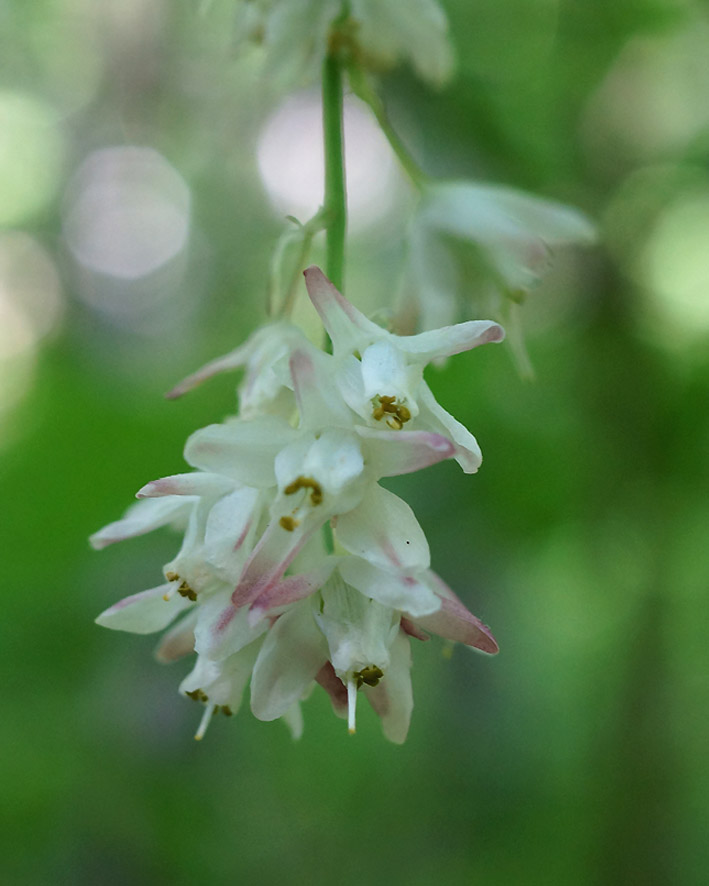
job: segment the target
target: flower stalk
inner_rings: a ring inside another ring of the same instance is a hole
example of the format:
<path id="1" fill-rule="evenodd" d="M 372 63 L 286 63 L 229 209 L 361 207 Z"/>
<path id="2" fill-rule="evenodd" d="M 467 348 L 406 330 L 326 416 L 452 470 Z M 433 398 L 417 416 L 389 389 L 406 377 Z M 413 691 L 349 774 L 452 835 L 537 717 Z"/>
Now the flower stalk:
<path id="1" fill-rule="evenodd" d="M 326 232 L 326 274 L 338 289 L 343 290 L 345 237 L 347 222 L 347 210 L 344 153 L 343 114 L 343 73 L 339 58 L 332 52 L 326 56 L 323 66 L 322 91 L 325 180 L 324 205 Z"/>

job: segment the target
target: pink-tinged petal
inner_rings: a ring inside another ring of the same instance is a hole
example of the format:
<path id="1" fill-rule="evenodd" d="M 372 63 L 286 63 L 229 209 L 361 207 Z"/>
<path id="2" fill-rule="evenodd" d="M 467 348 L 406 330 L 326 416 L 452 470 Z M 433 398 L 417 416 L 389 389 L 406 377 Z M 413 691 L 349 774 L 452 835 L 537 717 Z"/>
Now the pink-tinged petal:
<path id="1" fill-rule="evenodd" d="M 255 343 L 250 338 L 242 345 L 227 354 L 214 359 L 187 377 L 165 394 L 166 399 L 176 399 L 214 376 L 223 372 L 235 370 L 244 366 L 253 352 Z"/>
<path id="2" fill-rule="evenodd" d="M 277 608 L 284 607 L 303 599 L 321 588 L 329 578 L 341 558 L 335 557 L 328 557 L 320 567 L 310 572 L 292 576 L 288 576 L 262 593 L 252 604 L 249 611 L 249 624 L 255 624 L 266 614 Z"/>
<path id="3" fill-rule="evenodd" d="M 419 389 L 418 398 L 420 410 L 417 422 L 426 426 L 429 430 L 447 437 L 455 444 L 456 450 L 454 457 L 465 473 L 476 473 L 482 462 L 482 454 L 475 438 L 463 425 L 439 405 L 427 384 L 423 383 Z"/>
<path id="4" fill-rule="evenodd" d="M 342 401 L 335 383 L 335 358 L 314 348 L 309 352 L 302 348 L 294 351 L 290 359 L 290 368 L 300 419 L 300 427 L 313 429 L 337 425 L 349 426 L 353 423 L 354 415 Z"/>
<path id="5" fill-rule="evenodd" d="M 280 581 L 295 557 L 310 537 L 325 522 L 326 514 L 322 521 L 307 518 L 291 532 L 283 528 L 278 519 L 272 519 L 245 565 L 237 586 L 232 594 L 232 604 L 238 608 L 249 605 L 264 594 L 269 594 Z"/>
<path id="6" fill-rule="evenodd" d="M 466 322 L 424 332 L 416 335 L 396 337 L 396 346 L 420 362 L 427 363 L 435 359 L 452 356 L 484 344 L 501 342 L 505 336 L 504 329 L 494 321 L 484 320 L 471 321 Z"/>
<path id="7" fill-rule="evenodd" d="M 364 595 L 391 609 L 405 611 L 415 617 L 436 612 L 441 606 L 440 598 L 425 584 L 414 577 L 398 570 L 386 570 L 375 567 L 368 561 L 359 557 L 343 557 L 339 570 L 345 582 Z"/>
<path id="8" fill-rule="evenodd" d="M 427 431 L 390 431 L 359 426 L 354 430 L 366 441 L 365 452 L 366 464 L 371 468 L 376 478 L 387 476 L 395 476 L 417 471 L 456 455 L 456 448 L 450 440 L 440 434 Z"/>
<path id="9" fill-rule="evenodd" d="M 201 655 L 212 660 L 222 660 L 244 648 L 267 629 L 268 625 L 264 623 L 254 626 L 248 623 L 248 612 L 244 609 L 238 610 L 231 602 L 226 593 L 219 593 L 205 600 L 199 607 L 199 620 L 195 630 L 195 650 Z"/>
<path id="10" fill-rule="evenodd" d="M 402 570 L 414 572 L 428 568 L 430 561 L 430 551 L 424 534 L 410 507 L 405 502 L 389 491 L 376 485 L 370 488 L 361 503 L 351 511 L 338 517 L 337 528 L 337 540 L 348 551 L 387 571 Z"/>
<path id="11" fill-rule="evenodd" d="M 407 635 L 425 642 L 429 640 L 430 636 L 419 628 L 416 624 L 406 617 L 402 615 L 400 622 L 401 628 Z"/>
<path id="12" fill-rule="evenodd" d="M 251 709 L 258 719 L 269 721 L 282 716 L 295 702 L 299 701 L 328 659 L 328 650 L 325 638 L 315 622 L 310 601 L 305 600 L 290 609 L 277 620 L 267 635 L 254 666 L 251 687 Z"/>
<path id="13" fill-rule="evenodd" d="M 191 611 L 164 634 L 154 651 L 154 656 L 157 661 L 164 664 L 168 664 L 180 659 L 194 651 L 194 630 L 197 620 L 198 613 L 196 608 Z"/>
<path id="14" fill-rule="evenodd" d="M 132 595 L 121 600 L 95 618 L 96 623 L 107 628 L 141 634 L 152 633 L 166 628 L 180 612 L 191 605 L 190 601 L 174 592 L 173 584 L 166 584 Z M 172 591 L 172 595 L 165 599 Z"/>
<path id="15" fill-rule="evenodd" d="M 130 507 L 123 518 L 108 525 L 92 535 L 89 540 L 92 547 L 98 550 L 120 541 L 145 534 L 155 529 L 168 524 L 176 520 L 185 520 L 189 513 L 196 499 L 185 497 L 166 498 L 159 499 L 150 499 L 138 502 Z"/>
<path id="16" fill-rule="evenodd" d="M 285 421 L 274 416 L 264 416 L 257 419 L 246 421 L 235 419 L 222 424 L 210 425 L 192 434 L 186 443 L 184 457 L 189 464 L 202 470 L 221 474 L 241 484 L 261 488 L 275 484 L 273 462 L 278 452 L 298 436 L 298 432 Z"/>
<path id="17" fill-rule="evenodd" d="M 441 607 L 438 612 L 415 619 L 417 625 L 446 639 L 462 643 L 491 655 L 498 654 L 499 648 L 489 628 L 470 612 L 450 588 L 434 572 L 427 572 L 427 581 L 441 599 Z"/>
<path id="18" fill-rule="evenodd" d="M 212 496 L 221 495 L 234 488 L 234 482 L 222 475 L 205 472 L 193 472 L 182 474 L 173 475 L 150 482 L 141 488 L 136 495 L 138 499 L 162 497 L 171 495 L 180 496 Z"/>
<path id="19" fill-rule="evenodd" d="M 312 266 L 304 271 L 306 286 L 309 296 L 323 323 L 332 341 L 335 354 L 349 353 L 379 338 L 385 337 L 387 333 L 369 320 L 348 301 L 316 266 Z"/>
<path id="20" fill-rule="evenodd" d="M 396 744 L 404 743 L 408 732 L 413 706 L 413 698 L 410 671 L 411 661 L 410 642 L 408 636 L 400 629 L 390 649 L 391 657 L 389 667 L 376 687 L 362 687 L 372 707 L 380 718 L 385 737 Z"/>
<path id="21" fill-rule="evenodd" d="M 315 680 L 329 695 L 335 714 L 344 720 L 347 716 L 347 708 L 348 700 L 347 689 L 340 679 L 336 674 L 331 662 L 328 661 L 320 670 L 316 675 Z"/>

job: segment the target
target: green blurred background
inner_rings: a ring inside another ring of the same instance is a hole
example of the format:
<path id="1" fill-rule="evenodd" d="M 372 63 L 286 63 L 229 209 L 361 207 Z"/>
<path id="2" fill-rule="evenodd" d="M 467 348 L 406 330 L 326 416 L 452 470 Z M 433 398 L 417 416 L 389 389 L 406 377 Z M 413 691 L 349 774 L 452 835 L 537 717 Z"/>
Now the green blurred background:
<path id="1" fill-rule="evenodd" d="M 523 309 L 536 383 L 521 382 L 505 347 L 465 353 L 428 377 L 441 402 L 478 435 L 486 458 L 479 476 L 464 478 L 448 463 L 392 485 L 411 503 L 430 539 L 434 565 L 496 633 L 502 654 L 489 660 L 458 647 L 449 661 L 435 640 L 414 649 L 415 718 L 405 746 L 388 745 L 365 706 L 353 739 L 318 692 L 304 705 L 305 735 L 294 744 L 282 724 L 258 723 L 245 708 L 233 722 L 218 718 L 201 744 L 191 741 L 199 711 L 175 692 L 187 663 L 165 668 L 152 662 L 152 640 L 95 628 L 93 616 L 120 597 L 156 584 L 177 540 L 164 532 L 94 554 L 85 538 L 121 513 L 144 482 L 182 469 L 181 448 L 190 431 L 232 412 L 235 378 L 223 377 L 175 404 L 161 393 L 202 362 L 235 346 L 262 320 L 268 262 L 286 213 L 313 190 L 307 94 L 280 113 L 295 133 L 274 138 L 293 165 L 269 181 L 266 130 L 284 97 L 259 78 L 257 58 L 234 59 L 230 2 L 216 0 L 204 15 L 189 0 L 4 0 L 0 11 L 0 450 L 5 725 L 0 733 L 3 882 L 124 884 L 260 883 L 419 884 L 706 884 L 709 815 L 707 626 L 709 410 L 709 18 L 705 4 L 674 0 L 447 0 L 459 62 L 457 79 L 441 93 L 430 92 L 402 69 L 381 82 L 396 124 L 428 172 L 498 181 L 578 205 L 598 221 L 602 242 L 596 250 L 558 255 L 553 271 Z M 347 294 L 366 310 L 392 301 L 409 198 L 387 156 L 368 160 L 376 184 L 368 206 L 353 214 Z M 351 132 L 361 154 L 371 140 L 362 108 Z"/>

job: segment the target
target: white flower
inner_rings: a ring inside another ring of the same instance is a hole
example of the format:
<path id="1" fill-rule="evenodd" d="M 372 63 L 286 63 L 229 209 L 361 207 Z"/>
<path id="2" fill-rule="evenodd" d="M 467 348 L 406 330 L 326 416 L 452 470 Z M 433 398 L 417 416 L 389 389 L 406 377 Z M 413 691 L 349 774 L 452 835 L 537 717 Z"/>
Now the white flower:
<path id="1" fill-rule="evenodd" d="M 273 79 L 285 85 L 301 85 L 316 79 L 329 46 L 335 44 L 351 55 L 359 66 L 377 71 L 391 68 L 401 60 L 408 60 L 420 76 L 435 85 L 441 85 L 449 77 L 452 67 L 452 51 L 448 36 L 448 24 L 444 11 L 436 0 L 350 0 L 345 16 L 341 0 L 241 0 L 237 6 L 236 45 L 241 46 L 248 42 L 259 43 L 265 53 L 264 68 Z"/>
<path id="2" fill-rule="evenodd" d="M 430 569 L 430 551 L 424 534 L 408 504 L 378 484 L 380 478 L 412 472 L 455 456 L 467 470 L 476 470 L 480 455 L 473 437 L 438 405 L 423 380 L 423 368 L 430 360 L 503 338 L 502 328 L 490 321 L 477 321 L 408 337 L 394 336 L 369 321 L 339 294 L 317 268 L 306 271 L 307 289 L 333 341 L 334 355 L 317 350 L 292 326 L 276 323 L 253 336 L 245 345 L 194 374 L 175 390 L 177 394 L 222 370 L 247 367 L 239 398 L 248 417 L 232 418 L 193 433 L 185 445 L 185 459 L 195 471 L 161 478 L 145 485 L 127 514 L 91 537 L 97 548 L 168 525 L 185 533 L 178 554 L 163 568 L 165 583 L 121 600 L 96 619 L 106 627 L 142 634 L 169 628 L 155 653 L 160 661 L 172 661 L 194 651 L 197 660 L 179 690 L 205 707 L 196 737 L 201 739 L 214 713 L 235 714 L 250 680 L 252 713 L 264 720 L 283 718 L 297 736 L 302 729 L 300 702 L 318 682 L 354 731 L 356 695 L 361 688 L 382 721 L 383 733 L 394 742 L 405 740 L 413 705 L 410 672 L 410 637 L 426 639 L 426 629 L 492 654 L 498 650 L 490 634 Z M 328 553 L 320 531 L 330 523 L 337 553 Z"/>
<path id="3" fill-rule="evenodd" d="M 370 321 L 343 297 L 318 268 L 312 267 L 304 271 L 308 293 L 332 340 L 335 356 L 340 358 L 334 380 L 344 401 L 371 427 L 387 428 L 400 432 L 404 428 L 425 430 L 448 438 L 456 447 L 455 457 L 465 472 L 476 472 L 483 458 L 475 438 L 437 403 L 430 389 L 423 379 L 423 368 L 431 361 L 463 352 L 485 343 L 502 341 L 504 334 L 502 327 L 493 321 L 472 321 L 408 336 L 393 335 Z"/>
<path id="4" fill-rule="evenodd" d="M 564 245 L 593 243 L 595 236 L 594 226 L 582 213 L 570 207 L 506 187 L 460 181 L 427 185 L 410 227 L 406 271 L 405 312 L 409 313 L 412 302 L 420 328 L 429 329 L 453 322 L 458 318 L 461 296 L 469 301 L 471 314 L 489 313 L 508 324 L 515 321 L 514 306 L 540 279 L 548 268 L 553 250 Z M 520 363 L 525 364 L 521 341 L 513 328 L 513 343 Z M 464 258 L 465 286 L 456 272 L 461 254 Z"/>
<path id="5" fill-rule="evenodd" d="M 288 419 L 292 413 L 295 406 L 291 392 L 283 383 L 281 375 L 274 370 L 283 359 L 287 359 L 292 349 L 306 341 L 301 331 L 290 323 L 282 321 L 262 327 L 252 334 L 246 342 L 231 352 L 210 362 L 186 378 L 165 395 L 169 399 L 176 399 L 219 373 L 245 368 L 245 376 L 239 387 L 239 410 L 241 418 L 249 418 L 268 413 Z"/>

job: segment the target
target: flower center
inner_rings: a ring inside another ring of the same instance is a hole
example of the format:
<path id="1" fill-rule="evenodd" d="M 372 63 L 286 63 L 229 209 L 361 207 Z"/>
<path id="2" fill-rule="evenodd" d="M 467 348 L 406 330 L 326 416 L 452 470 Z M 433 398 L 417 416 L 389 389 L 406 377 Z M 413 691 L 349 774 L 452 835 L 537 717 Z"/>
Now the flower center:
<path id="1" fill-rule="evenodd" d="M 401 430 L 404 424 L 411 419 L 411 414 L 409 409 L 394 396 L 378 395 L 372 399 L 373 412 L 372 410 L 372 416 L 375 420 L 380 421 L 386 416 L 386 423 L 392 430 Z"/>
<path id="2" fill-rule="evenodd" d="M 193 602 L 195 602 L 197 598 L 197 594 L 190 586 L 187 581 L 182 580 L 177 589 L 177 593 Z M 180 581 L 180 576 L 174 572 L 167 572 L 165 577 L 170 582 Z M 164 595 L 163 599 L 168 600 L 174 591 L 172 591 L 168 594 Z"/>
<path id="3" fill-rule="evenodd" d="M 370 665 L 356 672 L 353 672 L 353 679 L 355 680 L 357 689 L 361 688 L 363 684 L 373 687 L 378 685 L 379 681 L 383 678 L 384 674 L 380 668 L 374 665 Z"/>

